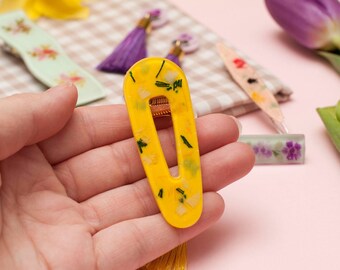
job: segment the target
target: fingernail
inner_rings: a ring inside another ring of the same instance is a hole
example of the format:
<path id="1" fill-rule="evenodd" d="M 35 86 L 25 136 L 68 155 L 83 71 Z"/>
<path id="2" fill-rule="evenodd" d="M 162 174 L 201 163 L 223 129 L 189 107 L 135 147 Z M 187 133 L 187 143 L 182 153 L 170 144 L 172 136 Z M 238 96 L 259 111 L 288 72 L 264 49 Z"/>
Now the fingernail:
<path id="1" fill-rule="evenodd" d="M 61 84 L 59 84 L 65 87 L 70 87 L 74 85 L 72 81 L 66 81 Z"/>
<path id="2" fill-rule="evenodd" d="M 235 122 L 237 126 L 239 131 L 239 135 L 242 134 L 242 124 L 241 123 L 236 117 L 232 116 L 231 117 Z"/>
<path id="3" fill-rule="evenodd" d="M 56 89 L 60 89 L 72 87 L 73 85 L 74 84 L 70 81 L 65 81 L 61 83 L 55 86 L 54 86 L 47 90 L 47 91 L 52 90 L 52 91 Z"/>
<path id="4" fill-rule="evenodd" d="M 73 83 L 69 81 L 66 81 L 58 85 L 52 87 L 45 91 L 46 95 L 54 96 L 53 97 L 53 99 L 65 98 L 70 99 L 72 95 L 72 100 L 75 100 L 76 103 L 77 99 L 77 90 Z"/>

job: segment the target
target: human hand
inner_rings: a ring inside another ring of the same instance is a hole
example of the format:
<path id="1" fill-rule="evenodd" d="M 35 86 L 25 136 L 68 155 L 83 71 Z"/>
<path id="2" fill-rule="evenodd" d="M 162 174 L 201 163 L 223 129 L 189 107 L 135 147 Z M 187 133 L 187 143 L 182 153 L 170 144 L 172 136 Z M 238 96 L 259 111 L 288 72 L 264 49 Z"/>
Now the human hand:
<path id="1" fill-rule="evenodd" d="M 202 174 L 204 191 L 204 204 L 202 216 L 194 226 L 186 229 L 177 229 L 167 224 L 159 212 L 148 185 L 131 130 L 125 106 L 121 105 L 81 107 L 74 110 L 77 97 L 76 87 L 70 85 L 62 85 L 39 94 L 25 94 L 17 95 L 0 100 L 0 269 L 136 269 L 202 232 L 219 219 L 224 209 L 224 201 L 217 191 L 248 173 L 254 164 L 254 155 L 247 145 L 235 142 L 238 137 L 238 126 L 232 118 L 221 114 L 209 115 L 197 119 L 197 126 L 201 157 Z M 169 166 L 176 166 L 176 153 L 172 131 L 167 122 L 158 123 L 160 127 L 159 135 Z"/>

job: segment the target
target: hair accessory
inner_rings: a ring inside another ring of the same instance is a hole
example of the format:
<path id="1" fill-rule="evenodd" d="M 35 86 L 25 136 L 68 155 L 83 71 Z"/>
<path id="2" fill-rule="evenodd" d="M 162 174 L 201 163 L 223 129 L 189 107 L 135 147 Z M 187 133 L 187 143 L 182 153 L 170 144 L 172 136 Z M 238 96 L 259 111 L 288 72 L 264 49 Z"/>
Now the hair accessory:
<path id="1" fill-rule="evenodd" d="M 146 58 L 136 63 L 126 74 L 124 84 L 124 93 L 133 132 L 144 168 L 153 194 L 163 216 L 170 225 L 180 228 L 185 228 L 193 225 L 200 217 L 202 210 L 202 186 L 199 151 L 193 111 L 186 77 L 180 67 L 168 59 L 158 58 Z M 176 143 L 179 176 L 175 177 L 171 176 L 158 137 L 153 118 L 161 116 L 171 116 L 174 127 L 174 135 Z M 144 270 L 163 269 L 186 269 L 187 259 L 185 243 L 140 268 Z"/>
<path id="2" fill-rule="evenodd" d="M 104 97 L 105 93 L 103 86 L 90 74 L 80 67 L 69 58 L 55 39 L 31 21 L 20 10 L 15 12 L 7 13 L 0 16 L 0 38 L 5 42 L 4 49 L 22 58 L 30 72 L 39 80 L 46 85 L 50 87 L 63 82 L 70 81 L 76 85 L 78 90 L 78 98 L 77 105 L 82 105 Z"/>
<path id="3" fill-rule="evenodd" d="M 199 219 L 202 209 L 202 187 L 199 151 L 193 111 L 186 77 L 180 68 L 170 60 L 155 57 L 144 59 L 138 62 L 127 72 L 124 82 L 124 94 L 133 132 L 144 168 L 154 196 L 162 214 L 166 221 L 174 227 L 183 228 L 191 226 Z M 179 175 L 175 177 L 171 176 L 162 150 L 153 119 L 152 100 L 161 96 L 168 100 L 173 124 L 177 153 Z"/>
<path id="4" fill-rule="evenodd" d="M 256 162 L 257 165 L 264 164 L 299 164 L 304 163 L 305 149 L 305 145 L 304 141 L 305 139 L 303 134 L 274 134 L 272 135 L 244 135 L 240 136 L 239 141 L 249 144 L 252 148 L 255 154 Z"/>
<path id="5" fill-rule="evenodd" d="M 168 59 L 172 61 L 178 65 L 179 66 L 181 66 L 181 63 L 183 55 L 191 53 L 195 51 L 199 48 L 199 43 L 197 39 L 197 38 L 192 35 L 186 33 L 182 33 L 178 38 L 173 41 L 173 46 L 166 57 Z"/>
<path id="6" fill-rule="evenodd" d="M 127 71 L 133 64 L 147 56 L 146 39 L 148 32 L 150 32 L 151 28 L 157 28 L 161 26 L 167 22 L 166 14 L 159 9 L 155 9 L 147 12 L 142 19 L 140 19 L 137 25 L 125 38 L 107 58 L 98 65 L 97 69 L 101 71 L 114 73 L 125 74 Z"/>
<path id="7" fill-rule="evenodd" d="M 167 23 L 168 21 L 167 13 L 164 10 L 160 9 L 153 9 L 145 12 L 145 14 L 150 14 L 151 18 L 151 28 L 153 29 L 157 29 L 161 27 Z"/>
<path id="8" fill-rule="evenodd" d="M 37 19 L 42 16 L 43 16 L 55 19 L 83 19 L 88 17 L 89 13 L 88 7 L 85 7 L 82 0 L 60 0 L 56 1 L 44 0 L 2 0 L 0 6 L 0 13 L 9 12 L 22 9 L 24 10 L 28 17 L 33 20 Z"/>
<path id="9" fill-rule="evenodd" d="M 261 110 L 266 114 L 273 123 L 279 133 L 286 133 L 288 132 L 287 128 L 284 123 L 284 118 L 279 105 L 277 101 L 274 96 L 267 87 L 264 82 L 254 69 L 232 49 L 228 47 L 221 43 L 217 43 L 217 49 L 220 55 L 223 60 L 226 67 L 233 78 L 239 85 L 248 95 Z"/>
<path id="10" fill-rule="evenodd" d="M 227 69 L 232 77 L 254 102 L 269 118 L 278 132 L 282 134 L 266 135 L 244 135 L 240 136 L 239 141 L 247 143 L 251 145 L 256 157 L 256 164 L 299 164 L 304 163 L 305 157 L 305 138 L 303 134 L 288 134 L 288 130 L 284 122 L 284 116 L 280 109 L 279 104 L 258 73 L 242 58 L 232 48 L 228 47 L 221 43 L 217 43 L 217 49 Z"/>
<path id="11" fill-rule="evenodd" d="M 317 111 L 325 126 L 329 134 L 331 139 L 337 150 L 338 151 L 340 152 L 340 102 L 339 100 L 336 106 L 325 107 L 321 108 L 317 108 Z"/>

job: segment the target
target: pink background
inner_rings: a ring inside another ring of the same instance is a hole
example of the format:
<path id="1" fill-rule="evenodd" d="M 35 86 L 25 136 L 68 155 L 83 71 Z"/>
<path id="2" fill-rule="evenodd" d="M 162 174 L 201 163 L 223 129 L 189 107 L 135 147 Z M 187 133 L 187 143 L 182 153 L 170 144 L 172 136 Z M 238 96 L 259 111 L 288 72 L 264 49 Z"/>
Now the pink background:
<path id="1" fill-rule="evenodd" d="M 253 269 L 280 269 L 340 270 L 340 156 L 333 146 L 315 109 L 319 107 L 334 105 L 340 98 L 339 76 L 328 63 L 315 54 L 300 47 L 286 35 L 272 19 L 267 11 L 263 0 L 211 0 L 207 1 L 193 0 L 170 0 L 177 6 L 210 28 L 278 77 L 294 91 L 291 101 L 281 105 L 286 119 L 286 123 L 291 133 L 303 133 L 306 137 L 306 161 L 305 165 L 257 166 L 244 178 L 221 191 L 226 201 L 226 211 L 221 220 L 213 227 L 189 243 L 189 270 L 210 269 L 230 269 L 234 270 Z M 264 119 L 262 113 L 256 112 L 239 118 L 243 126 L 243 134 L 271 134 L 276 132 Z"/>

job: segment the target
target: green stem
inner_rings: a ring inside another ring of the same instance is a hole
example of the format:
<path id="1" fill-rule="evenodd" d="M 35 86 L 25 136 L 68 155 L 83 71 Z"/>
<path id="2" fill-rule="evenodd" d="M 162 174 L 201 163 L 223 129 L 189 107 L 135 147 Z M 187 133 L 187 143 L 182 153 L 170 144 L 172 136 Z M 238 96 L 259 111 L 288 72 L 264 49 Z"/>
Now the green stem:
<path id="1" fill-rule="evenodd" d="M 336 49 L 340 50 L 340 35 L 338 34 L 336 34 L 332 36 L 331 40 L 332 44 Z"/>
<path id="2" fill-rule="evenodd" d="M 339 100 L 335 108 L 335 112 L 336 118 L 339 122 L 340 124 L 340 100 Z"/>
<path id="3" fill-rule="evenodd" d="M 328 40 L 327 44 L 325 44 L 320 48 L 318 49 L 320 50 L 328 52 L 340 51 L 340 37 L 339 30 L 333 32 L 328 34 Z M 339 28 L 340 30 L 340 25 Z"/>
<path id="4" fill-rule="evenodd" d="M 321 51 L 316 51 L 318 54 L 328 60 L 333 66 L 340 75 L 340 54 L 332 53 L 333 52 Z"/>

